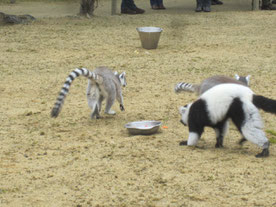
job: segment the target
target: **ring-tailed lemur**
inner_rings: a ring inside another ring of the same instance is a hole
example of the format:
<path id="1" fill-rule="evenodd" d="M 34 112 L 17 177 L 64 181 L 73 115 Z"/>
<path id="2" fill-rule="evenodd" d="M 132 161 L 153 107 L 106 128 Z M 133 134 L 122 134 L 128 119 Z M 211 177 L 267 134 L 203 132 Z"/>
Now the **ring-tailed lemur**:
<path id="1" fill-rule="evenodd" d="M 116 98 L 120 104 L 121 111 L 124 111 L 123 98 L 122 94 L 121 85 L 126 87 L 126 81 L 125 72 L 119 74 L 116 70 L 116 73 L 105 67 L 99 67 L 92 71 L 85 68 L 77 68 L 69 74 L 61 90 L 54 106 L 51 112 L 51 117 L 57 117 L 59 114 L 67 94 L 68 94 L 71 83 L 79 76 L 84 76 L 88 78 L 87 95 L 88 104 L 92 111 L 91 118 L 99 118 L 99 114 L 101 109 L 102 100 L 107 99 L 106 107 L 105 109 L 105 113 L 110 114 L 115 114 L 115 111 L 112 111 L 111 108 Z"/>
<path id="2" fill-rule="evenodd" d="M 235 77 L 236 79 L 224 76 L 220 76 L 220 75 L 210 77 L 202 81 L 201 84 L 194 84 L 183 82 L 176 84 L 175 88 L 175 92 L 178 93 L 183 91 L 194 92 L 198 94 L 199 95 L 203 94 L 204 92 L 213 87 L 216 85 L 226 83 L 231 83 L 240 84 L 244 85 L 249 86 L 249 83 L 250 75 L 249 75 L 245 77 L 236 75 L 235 73 Z"/>
<path id="3" fill-rule="evenodd" d="M 257 108 L 263 109 L 264 111 L 276 114 L 276 100 L 269 99 L 263 96 L 255 95 L 250 88 L 237 84 L 220 84 L 215 86 L 204 93 L 194 102 L 180 108 L 181 118 L 181 123 L 189 126 L 189 136 L 187 141 L 180 142 L 180 145 L 196 145 L 200 137 L 204 130 L 204 126 L 208 126 L 214 128 L 217 136 L 217 141 L 215 147 L 223 147 L 223 140 L 228 128 L 228 119 L 231 119 L 245 139 L 246 139 L 258 145 L 263 148 L 262 152 L 256 155 L 256 157 L 264 157 L 269 155 L 269 140 L 267 139 L 263 130 L 263 123 L 261 117 Z"/>

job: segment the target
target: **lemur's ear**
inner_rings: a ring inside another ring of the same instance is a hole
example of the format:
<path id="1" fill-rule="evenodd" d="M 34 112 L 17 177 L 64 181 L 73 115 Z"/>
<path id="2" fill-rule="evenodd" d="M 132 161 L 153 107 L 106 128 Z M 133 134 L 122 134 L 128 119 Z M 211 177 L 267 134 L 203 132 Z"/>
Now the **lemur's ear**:
<path id="1" fill-rule="evenodd" d="M 247 81 L 247 85 L 249 85 L 251 75 L 249 75 L 245 77 L 246 81 Z"/>
<path id="2" fill-rule="evenodd" d="M 126 74 L 127 73 L 123 72 L 119 75 L 120 78 L 124 78 Z"/>
<path id="3" fill-rule="evenodd" d="M 118 73 L 116 70 L 114 73 L 115 76 L 119 74 Z"/>
<path id="4" fill-rule="evenodd" d="M 179 109 L 179 112 L 181 115 L 185 113 L 187 109 L 187 105 L 183 106 L 182 105 Z"/>
<path id="5" fill-rule="evenodd" d="M 235 77 L 238 81 L 239 79 L 240 78 L 238 74 L 235 74 Z"/>

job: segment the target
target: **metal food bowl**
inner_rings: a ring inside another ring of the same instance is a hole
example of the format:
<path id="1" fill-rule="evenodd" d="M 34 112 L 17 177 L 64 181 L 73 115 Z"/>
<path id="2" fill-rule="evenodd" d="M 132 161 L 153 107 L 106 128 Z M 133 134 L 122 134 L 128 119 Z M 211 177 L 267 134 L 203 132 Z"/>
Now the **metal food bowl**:
<path id="1" fill-rule="evenodd" d="M 143 121 L 139 121 L 127 123 L 125 126 L 125 128 L 127 128 L 130 134 L 135 135 L 148 135 L 153 134 L 157 132 L 161 124 L 161 122 L 152 120 L 147 120 Z"/>
<path id="2" fill-rule="evenodd" d="M 142 46 L 145 49 L 155 49 L 157 48 L 161 33 L 164 30 L 158 27 L 140 27 L 135 29 L 138 31 Z"/>

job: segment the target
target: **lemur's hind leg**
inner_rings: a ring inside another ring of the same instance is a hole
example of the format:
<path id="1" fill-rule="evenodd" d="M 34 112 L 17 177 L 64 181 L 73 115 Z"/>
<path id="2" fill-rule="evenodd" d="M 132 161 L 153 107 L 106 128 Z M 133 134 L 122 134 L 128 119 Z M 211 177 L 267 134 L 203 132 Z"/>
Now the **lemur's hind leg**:
<path id="1" fill-rule="evenodd" d="M 98 106 L 98 104 L 95 104 L 95 108 L 93 112 L 92 110 L 91 117 L 91 119 L 96 119 L 94 118 L 99 119 L 100 118 Z"/>
<path id="2" fill-rule="evenodd" d="M 235 106 L 236 109 L 237 111 L 233 113 L 239 114 L 239 116 L 232 116 L 232 120 L 240 132 L 241 133 L 242 133 L 241 130 L 242 123 L 241 123 L 245 118 L 246 116 L 242 108 L 243 107 L 237 107 L 237 104 L 241 104 L 240 103 L 239 101 L 234 102 L 236 103 L 236 108 Z M 241 145 L 248 140 L 244 137 L 243 137 L 239 140 L 238 144 Z"/>
<path id="3" fill-rule="evenodd" d="M 104 99 L 104 96 L 100 95 L 98 103 L 98 106 L 99 110 L 98 108 L 99 112 L 101 111 L 102 103 Z"/>
<path id="4" fill-rule="evenodd" d="M 255 144 L 263 148 L 262 152 L 257 154 L 256 157 L 265 157 L 269 156 L 269 140 L 267 139 L 263 130 L 263 123 L 260 115 L 258 110 L 253 104 L 249 103 L 247 103 L 244 107 L 243 105 L 243 110 L 247 110 L 243 113 L 243 120 L 236 119 L 232 119 L 234 123 L 240 131 L 246 140 L 250 141 Z"/>
<path id="5" fill-rule="evenodd" d="M 263 149 L 262 152 L 257 154 L 256 157 L 265 157 L 269 156 L 269 141 L 266 137 L 264 131 L 258 126 L 254 126 L 252 122 L 247 122 L 242 126 L 241 130 L 244 137 L 246 139 L 256 144 L 262 148 Z"/>
<path id="6" fill-rule="evenodd" d="M 91 109 L 91 119 L 95 119 L 96 117 L 96 119 L 100 118 L 99 111 L 98 100 L 92 99 L 88 99 L 88 104 Z"/>
<path id="7" fill-rule="evenodd" d="M 111 94 L 107 97 L 105 111 L 106 114 L 115 115 L 116 113 L 115 111 L 111 110 L 111 108 L 114 103 L 115 99 L 115 95 Z"/>
<path id="8" fill-rule="evenodd" d="M 224 137 L 228 130 L 229 122 L 230 121 L 225 120 L 227 121 L 224 121 L 220 123 L 214 128 L 216 133 L 216 139 L 217 141 L 215 146 L 216 148 L 220 148 L 223 147 L 223 141 Z"/>
<path id="9" fill-rule="evenodd" d="M 92 112 L 91 113 L 91 119 L 99 118 L 100 117 L 99 114 L 99 104 L 98 106 L 99 99 L 100 97 L 98 88 L 94 85 L 90 85 L 92 84 L 88 85 L 87 92 L 87 98 L 88 104 Z"/>

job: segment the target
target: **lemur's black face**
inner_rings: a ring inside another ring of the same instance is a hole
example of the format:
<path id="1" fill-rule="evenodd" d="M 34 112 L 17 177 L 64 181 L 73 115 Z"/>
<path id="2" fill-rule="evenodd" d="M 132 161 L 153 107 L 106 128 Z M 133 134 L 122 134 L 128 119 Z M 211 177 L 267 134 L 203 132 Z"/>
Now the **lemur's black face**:
<path id="1" fill-rule="evenodd" d="M 188 118 L 189 110 L 191 104 L 188 104 L 179 108 L 179 112 L 181 116 L 181 118 L 180 122 L 185 126 L 187 126 L 188 122 Z"/>
<path id="2" fill-rule="evenodd" d="M 125 87 L 127 85 L 126 78 L 126 73 L 124 72 L 119 75 L 119 79 L 120 81 L 122 86 Z"/>

